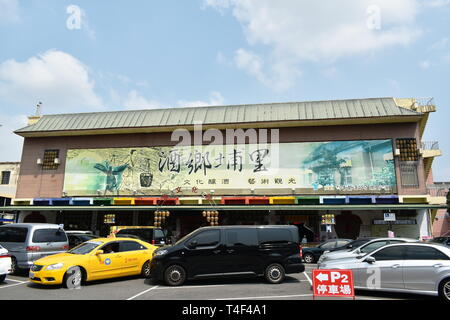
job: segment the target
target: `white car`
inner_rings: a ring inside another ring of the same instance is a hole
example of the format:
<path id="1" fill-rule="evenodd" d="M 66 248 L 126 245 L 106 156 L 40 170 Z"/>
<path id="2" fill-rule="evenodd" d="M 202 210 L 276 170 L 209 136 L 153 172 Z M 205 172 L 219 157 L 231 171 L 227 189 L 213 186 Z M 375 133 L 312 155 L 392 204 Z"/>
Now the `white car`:
<path id="1" fill-rule="evenodd" d="M 321 264 L 320 269 L 349 269 L 353 271 L 354 289 L 373 290 L 431 295 L 435 296 L 440 295 L 445 301 L 450 301 L 450 248 L 440 244 L 417 243 L 405 243 L 389 245 L 380 248 L 360 258 L 351 258 L 335 260 L 330 260 Z"/>
<path id="2" fill-rule="evenodd" d="M 336 251 L 329 252 L 325 251 L 319 259 L 318 264 L 319 266 L 326 261 L 331 260 L 351 258 L 355 258 L 359 256 L 367 254 L 381 247 L 391 244 L 409 242 L 417 242 L 417 239 L 401 238 L 376 238 L 356 248 L 347 249 Z"/>
<path id="3" fill-rule="evenodd" d="M 7 274 L 11 273 L 11 256 L 8 254 L 8 250 L 0 246 L 0 283 L 5 281 Z"/>

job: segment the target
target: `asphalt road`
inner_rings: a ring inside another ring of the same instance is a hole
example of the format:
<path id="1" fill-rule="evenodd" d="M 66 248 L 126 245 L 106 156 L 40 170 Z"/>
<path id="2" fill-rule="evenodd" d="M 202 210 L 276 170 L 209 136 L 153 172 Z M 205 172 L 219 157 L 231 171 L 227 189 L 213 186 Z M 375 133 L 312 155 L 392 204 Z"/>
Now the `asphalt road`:
<path id="1" fill-rule="evenodd" d="M 305 273 L 288 275 L 284 283 L 277 285 L 266 284 L 263 279 L 220 279 L 196 281 L 190 281 L 181 287 L 168 287 L 160 283 L 156 283 L 151 279 L 145 279 L 138 277 L 131 277 L 90 282 L 78 289 L 66 289 L 61 286 L 42 286 L 29 282 L 26 274 L 13 276 L 9 275 L 4 283 L 0 285 L 0 300 L 231 300 L 313 300 L 311 285 L 312 270 L 316 265 L 308 264 Z M 356 291 L 356 300 L 434 300 L 438 298 L 418 295 L 383 293 L 377 293 L 365 291 Z M 316 300 L 333 299 L 344 299 L 342 298 L 320 298 Z"/>

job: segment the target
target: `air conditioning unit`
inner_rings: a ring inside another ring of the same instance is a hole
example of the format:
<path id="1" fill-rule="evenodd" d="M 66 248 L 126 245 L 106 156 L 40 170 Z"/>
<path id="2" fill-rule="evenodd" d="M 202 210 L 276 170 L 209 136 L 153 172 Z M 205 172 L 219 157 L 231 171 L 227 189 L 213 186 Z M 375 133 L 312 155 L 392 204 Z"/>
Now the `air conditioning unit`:
<path id="1" fill-rule="evenodd" d="M 60 164 L 60 159 L 59 158 L 55 158 L 54 160 L 54 164 Z"/>
<path id="2" fill-rule="evenodd" d="M 395 149 L 394 155 L 396 156 L 400 156 L 400 153 L 401 155 L 400 149 Z"/>

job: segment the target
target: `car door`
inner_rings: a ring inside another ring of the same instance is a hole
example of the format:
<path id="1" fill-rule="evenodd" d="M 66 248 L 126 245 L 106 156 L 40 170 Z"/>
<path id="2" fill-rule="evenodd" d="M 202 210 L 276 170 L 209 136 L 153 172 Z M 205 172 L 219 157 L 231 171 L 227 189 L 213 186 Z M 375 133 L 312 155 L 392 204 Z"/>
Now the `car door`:
<path id="1" fill-rule="evenodd" d="M 148 252 L 146 247 L 136 241 L 130 241 L 119 241 L 119 246 L 120 252 L 122 256 L 124 265 L 122 271 L 124 275 L 138 274 L 141 272 L 141 268 L 144 262 L 152 258 Z"/>
<path id="2" fill-rule="evenodd" d="M 450 258 L 440 251 L 432 247 L 416 245 L 406 246 L 406 256 L 403 271 L 404 272 L 405 288 L 410 290 L 431 291 L 435 291 L 437 282 L 440 278 L 440 274 L 445 267 L 450 267 Z"/>
<path id="3" fill-rule="evenodd" d="M 390 246 L 388 247 L 379 249 L 371 254 L 367 255 L 359 265 L 357 273 L 357 278 L 358 286 L 371 289 L 404 289 L 403 272 L 403 268 L 405 252 L 405 246 Z M 375 262 L 371 263 L 363 261 L 369 257 L 375 258 Z"/>
<path id="4" fill-rule="evenodd" d="M 224 229 L 226 259 L 224 259 L 224 272 L 229 273 L 252 273 L 256 274 L 261 273 L 261 259 L 258 253 L 258 236 L 256 228 L 238 228 L 234 229 Z"/>
<path id="5" fill-rule="evenodd" d="M 98 279 L 116 277 L 121 276 L 123 272 L 124 264 L 123 254 L 120 251 L 119 241 L 108 243 L 97 249 L 105 251 L 103 254 L 95 255 L 91 256 L 89 263 L 90 269 L 91 274 L 93 279 Z M 111 249 L 111 251 L 108 250 Z"/>
<path id="6" fill-rule="evenodd" d="M 188 274 L 193 277 L 200 276 L 223 274 L 224 270 L 225 256 L 224 248 L 221 242 L 221 229 L 215 229 L 213 230 L 205 230 L 198 233 L 184 243 L 185 249 L 183 252 L 185 262 L 188 269 Z"/>

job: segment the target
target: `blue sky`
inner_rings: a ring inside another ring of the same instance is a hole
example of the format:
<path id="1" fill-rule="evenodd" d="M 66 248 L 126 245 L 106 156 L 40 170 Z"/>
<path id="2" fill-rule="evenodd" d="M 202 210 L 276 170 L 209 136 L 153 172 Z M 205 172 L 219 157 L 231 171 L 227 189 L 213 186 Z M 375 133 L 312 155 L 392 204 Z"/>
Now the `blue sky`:
<path id="1" fill-rule="evenodd" d="M 445 155 L 434 161 L 435 180 L 450 180 L 448 128 L 450 97 L 449 83 L 450 65 L 450 0 L 352 0 L 330 1 L 286 0 L 218 0 L 162 1 L 138 0 L 130 1 L 72 0 L 0 0 L 0 125 L 0 161 L 20 161 L 22 140 L 10 132 L 22 126 L 38 101 L 43 101 L 42 113 L 80 112 L 169 107 L 376 97 L 434 97 L 439 111 L 431 116 L 424 140 L 438 140 Z M 69 29 L 66 23 L 76 16 L 68 8 L 71 4 L 80 10 L 80 28 Z"/>

